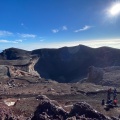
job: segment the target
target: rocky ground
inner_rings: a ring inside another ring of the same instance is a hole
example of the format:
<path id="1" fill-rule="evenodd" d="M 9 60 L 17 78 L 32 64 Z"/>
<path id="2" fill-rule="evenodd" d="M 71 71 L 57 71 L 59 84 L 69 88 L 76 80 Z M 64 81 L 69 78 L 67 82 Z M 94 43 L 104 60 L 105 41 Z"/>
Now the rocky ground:
<path id="1" fill-rule="evenodd" d="M 120 109 L 119 107 L 113 108 L 108 111 L 107 111 L 103 108 L 106 107 L 101 105 L 101 100 L 104 99 L 106 100 L 106 95 L 107 97 L 106 90 L 111 87 L 105 86 L 97 85 L 89 83 L 71 83 L 67 84 L 63 83 L 59 83 L 49 80 L 51 81 L 44 81 L 37 83 L 32 83 L 24 85 L 18 86 L 11 86 L 2 83 L 0 86 L 1 98 L 0 102 L 1 110 L 5 114 L 1 114 L 2 118 L 8 117 L 10 120 L 10 116 L 13 120 L 19 119 L 20 120 L 73 120 L 82 120 L 86 118 L 86 120 L 90 120 L 93 119 L 86 111 L 90 111 L 88 113 L 93 114 L 95 119 L 98 120 L 114 120 L 114 119 L 110 117 L 116 117 L 116 120 L 120 114 Z M 119 92 L 120 92 L 119 88 L 117 88 L 118 94 L 117 99 L 118 97 L 118 105 L 119 103 L 120 96 Z M 41 97 L 41 95 L 46 95 L 48 98 Z M 82 113 L 78 111 L 83 111 L 84 108 L 85 112 Z M 60 113 L 57 111 L 61 111 Z M 95 112 L 98 111 L 97 113 Z"/>

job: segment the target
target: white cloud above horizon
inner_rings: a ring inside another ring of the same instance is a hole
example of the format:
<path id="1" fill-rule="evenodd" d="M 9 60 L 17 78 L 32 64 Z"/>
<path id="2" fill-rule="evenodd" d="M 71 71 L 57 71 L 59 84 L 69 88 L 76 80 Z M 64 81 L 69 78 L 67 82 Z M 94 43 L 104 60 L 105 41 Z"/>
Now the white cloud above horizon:
<path id="1" fill-rule="evenodd" d="M 60 31 L 57 29 L 52 29 L 53 34 L 54 33 L 58 33 Z"/>
<path id="2" fill-rule="evenodd" d="M 54 33 L 57 33 L 61 31 L 65 31 L 68 30 L 67 25 L 66 27 L 65 25 L 61 27 L 56 29 L 52 29 L 53 34 Z"/>
<path id="3" fill-rule="evenodd" d="M 38 35 L 32 34 L 24 34 L 18 33 L 19 36 L 23 38 L 34 38 Z"/>
<path id="4" fill-rule="evenodd" d="M 90 26 L 86 25 L 82 28 L 74 31 L 74 32 L 78 32 L 85 31 L 93 27 L 94 26 Z"/>
<path id="5" fill-rule="evenodd" d="M 21 40 L 14 40 L 14 41 L 2 39 L 1 41 L 0 39 L 0 43 L 19 43 L 23 41 Z"/>
<path id="6" fill-rule="evenodd" d="M 45 39 L 41 39 L 40 42 L 46 41 L 45 40 Z"/>
<path id="7" fill-rule="evenodd" d="M 2 30 L 0 30 L 0 36 L 9 36 L 13 35 L 13 33 L 8 31 Z"/>
<path id="8" fill-rule="evenodd" d="M 65 31 L 63 30 L 68 30 L 67 26 L 62 26 L 62 30 Z"/>
<path id="9" fill-rule="evenodd" d="M 23 42 L 23 40 L 21 39 L 19 39 L 14 41 L 18 42 Z"/>

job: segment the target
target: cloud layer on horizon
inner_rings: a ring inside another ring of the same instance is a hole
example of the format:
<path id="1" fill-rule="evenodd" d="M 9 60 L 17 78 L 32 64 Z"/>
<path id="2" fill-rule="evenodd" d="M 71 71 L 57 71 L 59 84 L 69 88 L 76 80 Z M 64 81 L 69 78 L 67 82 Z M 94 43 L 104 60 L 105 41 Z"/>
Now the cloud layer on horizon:
<path id="1" fill-rule="evenodd" d="M 111 39 L 109 40 L 92 40 L 78 41 L 64 42 L 57 42 L 45 43 L 41 42 L 43 43 L 32 43 L 28 45 L 30 46 L 25 45 L 27 44 L 21 44 L 23 45 L 18 47 L 22 47 L 20 48 L 27 50 L 31 50 L 45 48 L 57 48 L 66 47 L 64 46 L 70 47 L 80 45 L 84 45 L 89 47 L 96 48 L 104 46 L 106 46 L 114 48 L 119 48 L 120 50 L 120 39 Z"/>

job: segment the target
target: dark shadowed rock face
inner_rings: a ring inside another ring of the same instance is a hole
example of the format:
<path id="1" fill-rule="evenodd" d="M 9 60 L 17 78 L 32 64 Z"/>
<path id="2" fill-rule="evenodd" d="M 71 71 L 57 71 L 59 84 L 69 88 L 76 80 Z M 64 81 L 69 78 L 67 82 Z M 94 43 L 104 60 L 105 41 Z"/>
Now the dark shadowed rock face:
<path id="1" fill-rule="evenodd" d="M 73 82 L 78 81 L 82 78 L 86 76 L 87 76 L 88 71 L 90 66 L 101 67 L 116 66 L 120 66 L 120 61 L 119 63 L 120 57 L 120 50 L 118 49 L 114 49 L 107 47 L 96 48 L 96 49 L 91 48 L 81 45 L 73 47 L 66 47 L 58 49 L 41 49 L 32 51 L 32 54 L 38 54 L 40 55 L 40 59 L 39 60 L 35 66 L 35 68 L 41 76 L 42 77 L 55 80 L 59 82 Z"/>
<path id="2" fill-rule="evenodd" d="M 10 60 L 23 59 L 27 58 L 27 60 L 29 56 L 30 57 L 31 52 L 30 51 L 26 51 L 21 49 L 14 48 L 10 48 L 5 50 L 1 53 L 0 52 L 0 57 L 1 59 Z"/>
<path id="3" fill-rule="evenodd" d="M 84 76 L 86 76 L 87 70 L 89 65 L 93 64 L 93 60 L 90 53 L 90 52 L 94 50 L 88 47 L 82 46 L 77 46 L 75 47 L 69 47 L 71 48 L 66 47 L 58 49 L 48 49 L 36 50 L 31 53 L 34 54 L 39 54 L 40 56 L 40 58 L 38 62 L 35 66 L 35 70 L 37 70 L 39 74 L 40 72 L 41 77 L 48 78 L 46 79 L 51 79 L 55 80 L 59 82 L 64 82 L 77 81 L 83 77 Z"/>

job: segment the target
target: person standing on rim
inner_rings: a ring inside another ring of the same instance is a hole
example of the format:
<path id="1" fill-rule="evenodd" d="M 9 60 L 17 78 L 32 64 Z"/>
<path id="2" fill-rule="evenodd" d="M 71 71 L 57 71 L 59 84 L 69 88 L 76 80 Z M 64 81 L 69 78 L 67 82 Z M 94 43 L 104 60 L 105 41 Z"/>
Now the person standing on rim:
<path id="1" fill-rule="evenodd" d="M 110 87 L 107 92 L 107 101 L 108 103 L 111 99 L 111 96 L 112 90 Z"/>
<path id="2" fill-rule="evenodd" d="M 113 100 L 116 100 L 117 98 L 117 92 L 116 88 L 114 88 L 113 95 Z"/>

